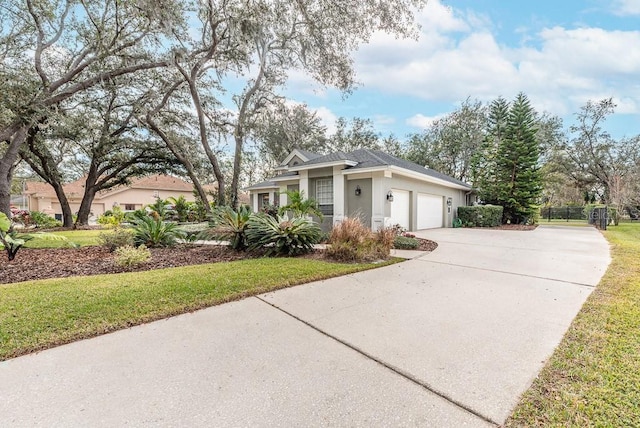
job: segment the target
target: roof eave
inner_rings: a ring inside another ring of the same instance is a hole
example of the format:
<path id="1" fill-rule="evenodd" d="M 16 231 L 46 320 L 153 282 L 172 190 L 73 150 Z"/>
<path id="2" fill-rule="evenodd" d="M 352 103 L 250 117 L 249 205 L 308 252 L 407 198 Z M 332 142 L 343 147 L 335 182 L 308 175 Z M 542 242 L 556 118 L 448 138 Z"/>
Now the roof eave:
<path id="1" fill-rule="evenodd" d="M 289 171 L 295 172 L 298 171 L 306 170 L 323 168 L 337 166 L 350 166 L 352 167 L 358 165 L 358 162 L 350 160 L 339 160 L 341 161 L 336 161 L 320 163 L 316 163 L 308 165 L 304 164 L 289 168 Z"/>
<path id="2" fill-rule="evenodd" d="M 463 185 L 461 184 L 455 183 L 435 177 L 426 174 L 422 174 L 414 171 L 393 165 L 389 167 L 393 173 L 395 173 L 412 178 L 416 178 L 421 180 L 451 188 L 468 191 L 472 190 L 472 186 Z"/>

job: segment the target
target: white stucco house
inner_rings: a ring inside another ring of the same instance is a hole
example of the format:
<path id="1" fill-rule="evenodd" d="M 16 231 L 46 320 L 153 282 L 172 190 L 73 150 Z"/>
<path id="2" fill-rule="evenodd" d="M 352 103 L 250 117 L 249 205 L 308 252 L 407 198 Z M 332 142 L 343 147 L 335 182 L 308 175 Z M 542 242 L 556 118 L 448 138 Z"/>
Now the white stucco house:
<path id="1" fill-rule="evenodd" d="M 433 228 L 450 227 L 460 205 L 469 205 L 472 199 L 472 186 L 436 171 L 376 150 L 360 149 L 348 153 L 338 152 L 326 155 L 320 155 L 295 148 L 277 168 L 279 174 L 269 180 L 248 187 L 252 209 L 258 212 L 265 204 L 286 205 L 287 201 L 286 190 L 301 190 L 305 196 L 316 199 L 324 216 L 323 229 L 328 230 L 334 224 L 347 217 L 357 216 L 369 227 L 376 230 L 383 226 L 400 225 L 410 231 Z"/>
<path id="2" fill-rule="evenodd" d="M 187 201 L 194 201 L 193 184 L 180 178 L 168 175 L 156 174 L 132 179 L 129 185 L 118 186 L 108 190 L 97 193 L 91 206 L 91 213 L 96 217 L 117 206 L 126 211 L 133 211 L 155 202 L 156 198 L 166 199 L 172 197 L 184 196 Z M 60 219 L 62 218 L 62 209 L 52 186 L 44 182 L 27 181 L 23 194 L 27 198 L 29 210 L 40 211 Z M 64 185 L 63 187 L 70 204 L 72 212 L 78 212 L 84 193 L 85 177 Z M 208 186 L 206 190 L 212 190 L 213 186 Z"/>

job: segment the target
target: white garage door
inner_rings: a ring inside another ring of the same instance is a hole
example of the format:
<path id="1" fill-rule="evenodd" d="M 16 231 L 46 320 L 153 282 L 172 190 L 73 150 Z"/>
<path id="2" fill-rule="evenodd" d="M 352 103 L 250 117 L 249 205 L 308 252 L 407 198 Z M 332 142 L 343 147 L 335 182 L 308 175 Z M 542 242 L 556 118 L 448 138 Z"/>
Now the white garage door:
<path id="1" fill-rule="evenodd" d="M 394 199 L 391 203 L 391 216 L 390 225 L 394 225 L 398 224 L 409 231 L 410 227 L 410 195 L 409 191 L 400 190 L 396 189 L 392 189 Z"/>
<path id="2" fill-rule="evenodd" d="M 429 194 L 418 194 L 417 199 L 417 228 L 420 229 L 439 228 L 443 227 L 443 212 L 444 210 L 443 197 Z"/>

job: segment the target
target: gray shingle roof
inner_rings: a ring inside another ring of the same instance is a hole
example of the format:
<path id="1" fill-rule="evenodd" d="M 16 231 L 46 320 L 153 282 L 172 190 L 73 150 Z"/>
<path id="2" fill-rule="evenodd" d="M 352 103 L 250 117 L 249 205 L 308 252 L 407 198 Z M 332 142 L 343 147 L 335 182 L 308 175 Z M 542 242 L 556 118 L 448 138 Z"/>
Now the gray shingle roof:
<path id="1" fill-rule="evenodd" d="M 464 187 L 472 189 L 471 185 L 434 170 L 403 159 L 398 158 L 381 151 L 369 149 L 360 149 L 346 153 L 340 151 L 325 155 L 319 155 L 314 153 L 298 150 L 311 160 L 297 166 L 304 166 L 343 161 L 350 161 L 357 162 L 357 165 L 345 168 L 351 170 L 388 166 L 393 166 L 401 168 Z M 273 187 L 278 187 L 277 183 L 273 181 L 265 181 L 245 188 L 249 190 L 256 188 Z M 298 173 L 289 171 L 279 176 L 294 176 Z"/>
<path id="2" fill-rule="evenodd" d="M 299 152 L 308 159 L 311 160 L 323 156 L 320 154 L 304 150 L 297 148 L 296 150 Z"/>
<path id="3" fill-rule="evenodd" d="M 409 170 L 455 184 L 467 187 L 471 190 L 472 186 L 467 183 L 461 181 L 447 175 L 434 170 L 406 160 L 395 157 L 381 151 L 366 149 L 360 149 L 348 154 L 363 160 L 353 159 L 358 161 L 358 165 L 351 168 L 354 169 L 365 168 L 377 166 L 391 165 Z"/>
<path id="4" fill-rule="evenodd" d="M 250 190 L 263 188 L 270 187 L 277 187 L 278 185 L 273 181 L 264 181 L 252 185 L 245 188 L 244 190 Z"/>
<path id="5" fill-rule="evenodd" d="M 341 152 L 336 152 L 315 158 L 303 164 L 304 166 L 310 165 L 350 160 L 357 162 L 357 165 L 346 169 L 360 169 L 383 166 L 395 166 L 455 184 L 467 187 L 471 189 L 471 185 L 434 170 L 403 159 L 397 158 L 381 151 L 369 149 L 360 149 L 347 153 Z"/>

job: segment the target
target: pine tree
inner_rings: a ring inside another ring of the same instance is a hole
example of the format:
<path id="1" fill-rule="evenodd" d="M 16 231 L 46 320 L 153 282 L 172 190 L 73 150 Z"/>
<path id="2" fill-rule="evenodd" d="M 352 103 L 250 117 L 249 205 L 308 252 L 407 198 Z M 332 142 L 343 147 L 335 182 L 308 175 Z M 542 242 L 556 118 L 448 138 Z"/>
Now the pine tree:
<path id="1" fill-rule="evenodd" d="M 528 221 L 533 215 L 536 209 L 535 205 L 540 197 L 542 187 L 540 169 L 538 164 L 540 153 L 539 143 L 536 137 L 537 129 L 535 112 L 525 94 L 518 94 L 509 111 L 506 127 L 497 128 L 499 138 L 495 168 L 496 186 L 494 190 L 495 202 L 504 207 L 503 222 L 520 223 Z"/>
<path id="2" fill-rule="evenodd" d="M 499 204 L 497 193 L 498 178 L 496 174 L 497 164 L 497 154 L 500 143 L 504 140 L 506 132 L 509 110 L 509 104 L 504 98 L 500 97 L 492 102 L 489 109 L 487 134 L 478 152 L 474 156 L 472 160 L 472 168 L 473 184 L 479 191 L 479 196 L 482 201 L 487 204 Z"/>

